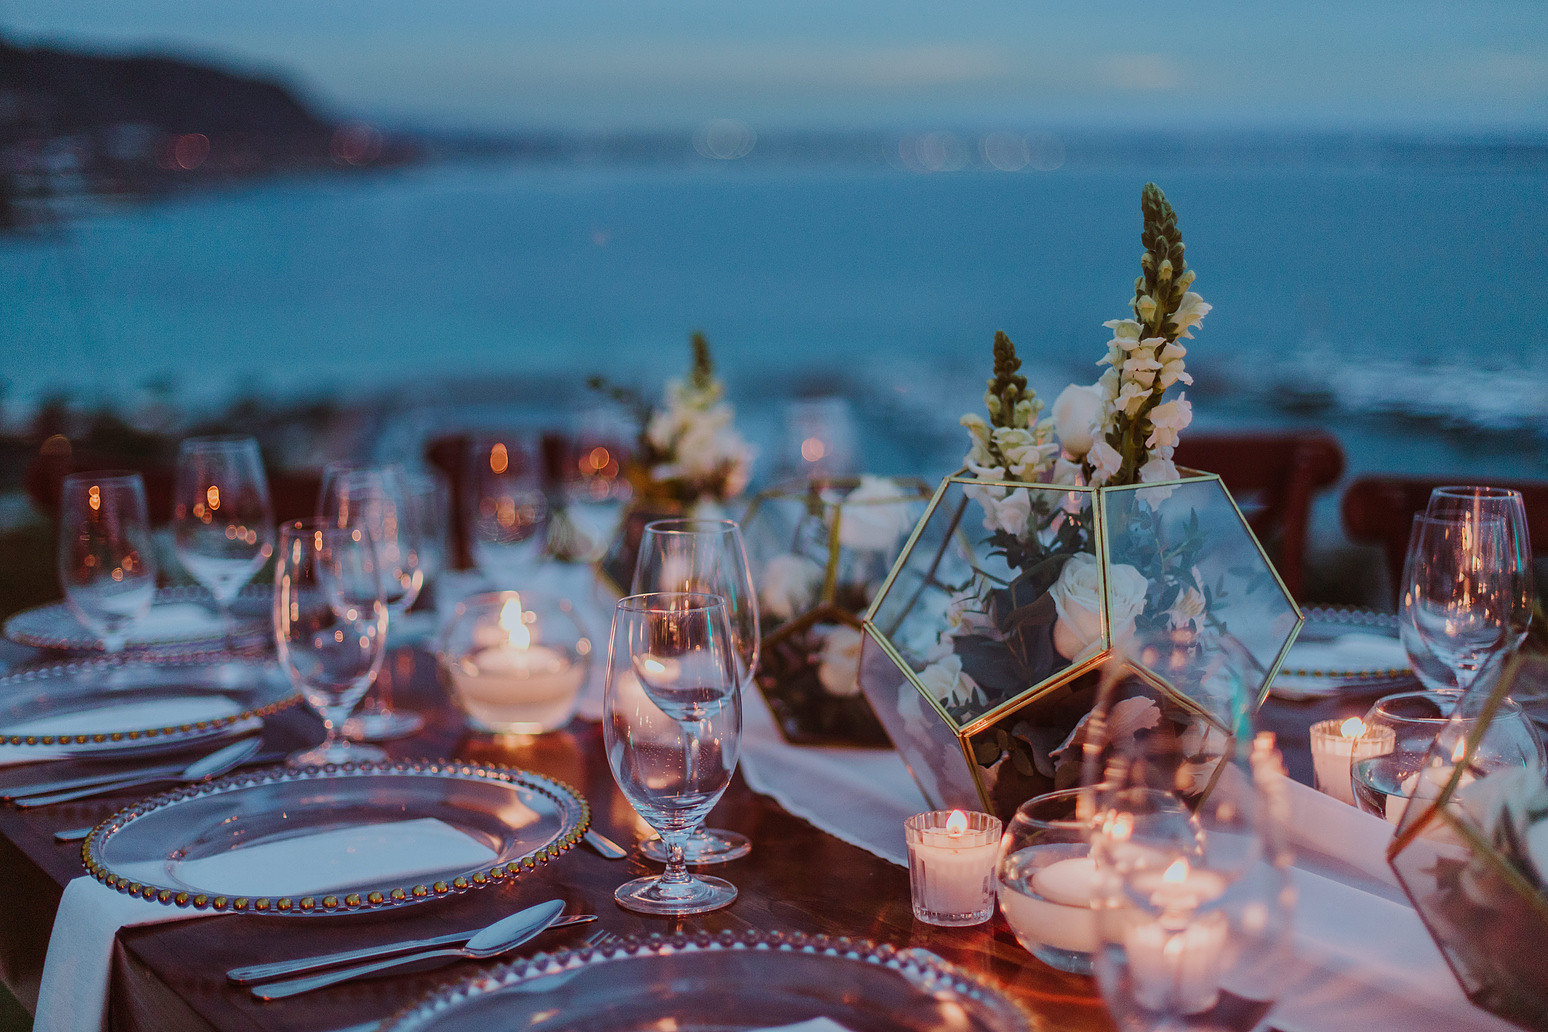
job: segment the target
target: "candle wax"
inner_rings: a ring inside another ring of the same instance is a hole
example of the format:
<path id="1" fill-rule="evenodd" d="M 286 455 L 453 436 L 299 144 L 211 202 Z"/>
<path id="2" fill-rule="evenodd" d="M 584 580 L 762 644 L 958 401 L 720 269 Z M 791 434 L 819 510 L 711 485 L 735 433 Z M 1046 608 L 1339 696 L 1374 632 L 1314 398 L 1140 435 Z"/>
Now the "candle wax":
<path id="1" fill-rule="evenodd" d="M 1096 871 L 1094 863 L 1088 856 L 1069 856 L 1070 844 L 1053 844 L 1025 848 L 1009 857 L 1002 869 L 998 898 L 1007 922 L 1023 947 L 1034 953 L 1042 946 L 1075 953 L 1093 953 L 1098 945 L 1096 914 L 1090 905 L 1095 885 Z M 1049 856 L 1065 856 L 1049 863 Z"/>

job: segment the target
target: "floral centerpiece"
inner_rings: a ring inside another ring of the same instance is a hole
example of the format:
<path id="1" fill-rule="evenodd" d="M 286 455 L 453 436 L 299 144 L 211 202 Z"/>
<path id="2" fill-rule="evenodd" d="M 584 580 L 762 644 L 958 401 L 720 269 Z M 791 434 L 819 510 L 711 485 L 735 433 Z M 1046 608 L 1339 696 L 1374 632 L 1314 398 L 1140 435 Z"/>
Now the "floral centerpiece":
<path id="1" fill-rule="evenodd" d="M 1523 743 L 1535 740 L 1520 707 L 1539 712 L 1548 700 L 1548 655 L 1524 654 L 1511 659 L 1498 679 L 1499 663 L 1491 664 L 1455 709 L 1414 779 L 1387 855 L 1393 869 L 1470 1000 L 1525 1027 L 1548 1030 L 1548 966 L 1543 965 L 1539 948 L 1548 935 L 1548 781 L 1539 752 L 1522 762 L 1501 762 L 1506 757 L 1519 761 Z"/>
<path id="2" fill-rule="evenodd" d="M 865 476 L 793 481 L 756 494 L 742 523 L 758 593 L 763 629 L 758 682 L 786 739 L 801 744 L 843 744 L 887 746 L 890 742 L 860 691 L 858 681 L 861 618 L 931 496 L 931 488 L 918 479 Z"/>
<path id="3" fill-rule="evenodd" d="M 1143 252 L 1129 318 L 1113 320 L 1098 382 L 1065 388 L 1049 413 L 1025 380 L 1010 337 L 998 332 L 983 413 L 962 418 L 972 441 L 961 471 L 943 481 L 922 524 L 866 616 L 861 681 L 864 692 L 933 804 L 981 806 L 1006 815 L 1030 795 L 1079 782 L 1081 729 L 1094 701 L 1098 667 L 1131 643 L 1186 637 L 1199 660 L 1188 667 L 1213 672 L 1177 695 L 1176 719 L 1192 728 L 1183 743 L 1203 755 L 1239 725 L 1239 710 L 1256 705 L 1299 626 L 1300 614 L 1217 476 L 1175 467 L 1172 454 L 1191 417 L 1185 344 L 1210 309 L 1194 291 L 1173 209 L 1151 183 L 1142 192 Z M 1163 719 L 1136 704 L 1124 712 L 1137 722 Z M 1158 689 L 1167 687 L 1165 674 L 1150 673 Z M 1216 654 L 1232 657 L 1226 664 L 1201 661 Z"/>
<path id="4" fill-rule="evenodd" d="M 633 501 L 619 537 L 602 562 L 603 571 L 617 585 L 626 588 L 632 576 L 635 555 L 643 528 L 651 519 L 687 515 L 719 519 L 725 504 L 741 497 L 748 484 L 755 452 L 735 428 L 735 409 L 724 397 L 724 386 L 714 371 L 709 345 L 703 333 L 695 332 L 691 337 L 693 360 L 688 376 L 667 383 L 660 405 L 652 406 L 633 390 L 610 385 L 597 376 L 590 383 L 633 411 L 638 425 L 636 451 L 624 468 L 633 490 Z"/>

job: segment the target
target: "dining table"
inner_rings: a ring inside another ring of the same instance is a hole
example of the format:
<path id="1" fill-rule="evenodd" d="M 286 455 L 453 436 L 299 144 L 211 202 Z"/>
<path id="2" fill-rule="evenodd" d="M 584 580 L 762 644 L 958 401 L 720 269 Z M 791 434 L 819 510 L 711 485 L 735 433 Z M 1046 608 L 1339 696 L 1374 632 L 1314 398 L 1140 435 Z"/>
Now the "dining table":
<path id="1" fill-rule="evenodd" d="M 1092 978 L 1056 971 L 1029 956 L 998 912 L 983 925 L 953 928 L 925 924 L 912 916 L 908 870 L 795 816 L 772 797 L 755 792 L 739 772 L 707 823 L 742 833 L 754 842 L 750 855 L 716 867 L 740 892 L 733 905 L 688 918 L 649 917 L 617 906 L 612 892 L 623 881 L 660 870 L 633 848 L 619 861 L 580 845 L 514 878 L 447 898 L 378 912 L 320 916 L 227 914 L 120 929 L 113 950 L 107 1027 L 118 1032 L 328 1032 L 372 1028 L 443 985 L 476 974 L 482 962 L 462 961 L 434 970 L 350 982 L 267 1003 L 225 977 L 228 968 L 475 928 L 543 900 L 562 899 L 567 912 L 597 914 L 597 923 L 548 931 L 524 952 L 580 947 L 595 927 L 620 936 L 740 933 L 845 937 L 930 951 L 1020 1002 L 1038 1030 L 1104 1030 L 1113 1027 Z M 449 700 L 431 652 L 422 647 L 394 648 L 383 671 L 396 705 L 420 713 L 425 725 L 412 736 L 382 744 L 392 759 L 446 758 L 531 770 L 563 781 L 589 803 L 592 828 L 628 848 L 649 832 L 615 784 L 604 754 L 601 724 L 578 717 L 556 732 L 520 738 L 471 733 Z M 101 821 L 147 794 L 143 789 L 27 810 L 0 805 L 0 980 L 30 1012 L 37 1008 L 41 974 L 62 891 L 84 873 L 81 843 L 55 841 L 56 832 Z M 1343 694 L 1306 702 L 1266 701 L 1259 714 L 1262 728 L 1276 732 L 1291 777 L 1311 782 L 1307 727 L 1314 721 L 1363 713 L 1370 699 Z M 268 718 L 262 731 L 266 751 L 297 749 L 320 739 L 320 721 L 298 704 Z M 13 669 L 48 660 L 48 654 L 5 645 L 0 661 Z"/>

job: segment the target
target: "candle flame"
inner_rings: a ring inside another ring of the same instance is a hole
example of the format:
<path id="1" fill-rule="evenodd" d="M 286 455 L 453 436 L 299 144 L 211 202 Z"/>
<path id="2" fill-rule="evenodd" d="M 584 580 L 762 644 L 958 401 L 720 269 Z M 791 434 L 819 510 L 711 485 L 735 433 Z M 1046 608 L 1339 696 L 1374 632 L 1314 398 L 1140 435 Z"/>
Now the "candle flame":
<path id="1" fill-rule="evenodd" d="M 949 816 L 945 828 L 948 836 L 954 838 L 961 837 L 967 831 L 968 823 L 966 814 L 960 810 L 953 810 Z"/>
<path id="2" fill-rule="evenodd" d="M 1189 865 L 1186 858 L 1178 858 L 1167 867 L 1161 877 L 1163 882 L 1180 885 L 1187 881 L 1189 873 Z"/>
<path id="3" fill-rule="evenodd" d="M 1452 753 L 1451 759 L 1453 764 L 1460 763 L 1466 751 L 1466 737 L 1459 739 Z"/>
<path id="4" fill-rule="evenodd" d="M 1352 717 L 1344 721 L 1340 726 L 1340 735 L 1344 738 L 1354 738 L 1363 735 L 1365 731 L 1365 725 L 1362 719 L 1358 717 Z"/>
<path id="5" fill-rule="evenodd" d="M 498 621 L 499 625 L 506 633 L 510 644 L 516 648 L 525 649 L 530 645 L 530 632 L 524 625 L 523 614 L 519 595 L 514 594 L 503 604 Z"/>

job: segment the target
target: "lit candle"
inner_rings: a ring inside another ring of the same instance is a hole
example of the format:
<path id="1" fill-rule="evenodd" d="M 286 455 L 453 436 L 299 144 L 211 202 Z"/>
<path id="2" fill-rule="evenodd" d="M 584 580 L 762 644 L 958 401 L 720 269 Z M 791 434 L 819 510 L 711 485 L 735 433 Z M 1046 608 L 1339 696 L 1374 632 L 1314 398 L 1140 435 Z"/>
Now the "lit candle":
<path id="1" fill-rule="evenodd" d="M 1091 954 L 1097 947 L 1096 912 L 1090 907 L 1097 875 L 1095 864 L 1089 856 L 1069 856 L 1069 844 L 1028 847 L 1014 855 L 1004 867 L 1017 873 L 1013 881 L 1001 881 L 998 896 L 1001 909 L 1012 930 L 1024 947 L 1036 955 L 1038 944 L 1076 953 Z M 1053 856 L 1065 857 L 1047 862 Z"/>
<path id="2" fill-rule="evenodd" d="M 1310 745 L 1314 766 L 1314 783 L 1318 790 L 1350 805 L 1355 805 L 1351 781 L 1351 768 L 1354 761 L 1387 754 L 1395 749 L 1395 737 L 1391 728 L 1383 727 L 1369 728 L 1356 716 L 1341 722 L 1335 719 L 1316 722 L 1310 729 Z"/>
<path id="3" fill-rule="evenodd" d="M 1228 921 L 1222 912 L 1198 914 L 1198 907 L 1222 895 L 1226 883 L 1212 872 L 1193 870 L 1185 858 L 1178 858 L 1152 884 L 1150 903 L 1163 912 L 1157 920 L 1132 920 L 1123 926 L 1123 939 L 1136 1001 L 1150 1011 L 1179 1015 L 1196 1014 L 1213 1008 L 1218 1000 L 1220 977 L 1225 968 Z"/>
<path id="4" fill-rule="evenodd" d="M 497 624 L 487 624 L 475 629 L 473 640 L 479 648 L 449 665 L 449 672 L 459 699 L 473 721 L 483 729 L 506 733 L 540 733 L 565 724 L 572 713 L 586 671 L 563 651 L 532 642 L 519 597 L 511 597 L 502 606 Z"/>
<path id="5" fill-rule="evenodd" d="M 983 923 L 992 915 L 995 896 L 993 870 L 998 853 L 1001 820 L 986 814 L 954 810 L 949 813 L 937 811 L 916 815 L 905 821 L 905 834 L 908 845 L 913 908 L 916 918 L 930 924 L 954 926 Z"/>

